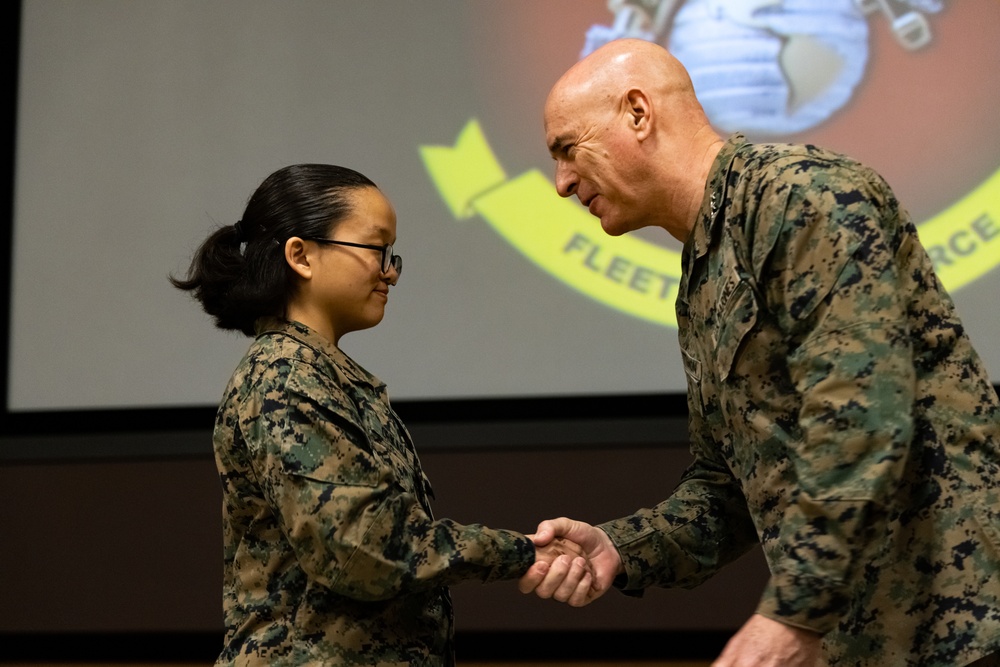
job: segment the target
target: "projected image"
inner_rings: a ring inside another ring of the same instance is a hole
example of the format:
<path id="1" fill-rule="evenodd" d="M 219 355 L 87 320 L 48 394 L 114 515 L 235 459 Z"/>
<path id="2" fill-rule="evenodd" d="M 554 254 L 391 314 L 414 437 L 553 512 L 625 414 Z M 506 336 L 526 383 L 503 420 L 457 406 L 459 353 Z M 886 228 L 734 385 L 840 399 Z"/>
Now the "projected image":
<path id="1" fill-rule="evenodd" d="M 214 405 L 249 341 L 214 329 L 196 303 L 170 286 L 166 276 L 184 271 L 197 244 L 213 229 L 239 220 L 247 197 L 266 175 L 286 165 L 307 162 L 342 164 L 369 175 L 395 204 L 398 219 L 396 247 L 407 267 L 378 328 L 342 342 L 345 351 L 388 384 L 393 400 L 656 394 L 686 390 L 673 317 L 682 248 L 661 229 L 611 238 L 576 200 L 557 197 L 542 127 L 542 106 L 550 85 L 573 63 L 607 40 L 630 35 L 667 45 L 690 69 L 696 88 L 719 134 L 742 131 L 753 141 L 810 142 L 849 154 L 883 173 L 907 208 L 995 381 L 1000 375 L 1000 348 L 993 339 L 1000 324 L 992 296 L 1000 287 L 1000 40 L 1000 4 L 993 0 L 506 0 L 502 3 L 388 0 L 377 3 L 219 0 L 209 3 L 76 2 L 72 0 L 24 0 L 22 17 L 7 382 L 9 411 Z"/>
<path id="2" fill-rule="evenodd" d="M 879 92 L 875 82 L 867 94 L 855 95 L 868 70 L 878 71 L 879 62 L 871 63 L 869 22 L 881 22 L 894 41 L 901 53 L 929 50 L 935 37 L 930 18 L 944 9 L 941 0 L 909 0 L 904 3 L 869 0 L 838 0 L 820 3 L 810 0 L 609 0 L 607 7 L 614 16 L 611 25 L 594 24 L 587 30 L 581 58 L 614 39 L 637 38 L 661 44 L 685 64 L 711 122 L 721 132 L 742 132 L 757 140 L 813 141 L 808 132 L 834 118 L 859 96 L 854 108 L 884 107 L 871 97 Z M 638 237 L 607 239 L 582 207 L 555 199 L 551 183 L 532 170 L 509 180 L 490 147 L 480 124 L 473 119 L 460 133 L 454 147 L 421 147 L 428 172 L 456 219 L 479 215 L 515 248 L 555 278 L 608 307 L 654 323 L 677 326 L 672 305 L 680 278 L 680 252 Z M 1000 266 L 1000 248 L 989 245 L 1000 233 L 1000 172 L 998 168 L 965 192 L 944 194 L 937 203 L 939 213 L 922 221 L 919 233 L 944 283 L 952 290 L 958 290 Z M 998 166 L 995 137 L 984 145 L 968 137 L 963 152 L 972 169 Z M 951 51 L 989 46 L 957 41 L 969 34 L 951 27 L 952 43 L 940 46 L 930 56 L 939 72 L 950 62 Z M 923 171 L 911 174 L 915 182 L 896 185 L 903 190 L 939 180 L 930 170 L 942 166 L 930 160 Z M 987 80 L 988 101 L 1000 98 L 1000 78 L 995 67 L 977 73 Z M 961 16 L 956 9 L 948 19 L 952 24 L 974 25 L 982 16 L 969 6 Z M 891 109 L 895 115 L 923 115 L 935 128 L 943 120 L 926 113 L 923 108 Z M 969 111 L 958 98 L 951 102 L 956 123 Z M 852 146 L 850 136 L 828 136 L 831 146 Z M 938 95 L 939 87 L 930 86 L 919 93 Z M 973 123 L 975 135 L 985 129 Z"/>

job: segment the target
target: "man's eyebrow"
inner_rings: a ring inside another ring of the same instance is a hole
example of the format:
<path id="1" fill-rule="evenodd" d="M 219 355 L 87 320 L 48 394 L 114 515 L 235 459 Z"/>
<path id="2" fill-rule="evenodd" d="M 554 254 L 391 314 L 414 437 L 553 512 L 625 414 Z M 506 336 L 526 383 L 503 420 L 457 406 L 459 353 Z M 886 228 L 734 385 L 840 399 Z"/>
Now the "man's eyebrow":
<path id="1" fill-rule="evenodd" d="M 554 155 L 564 150 L 569 140 L 566 135 L 561 135 L 557 137 L 550 143 L 548 148 L 550 153 Z"/>

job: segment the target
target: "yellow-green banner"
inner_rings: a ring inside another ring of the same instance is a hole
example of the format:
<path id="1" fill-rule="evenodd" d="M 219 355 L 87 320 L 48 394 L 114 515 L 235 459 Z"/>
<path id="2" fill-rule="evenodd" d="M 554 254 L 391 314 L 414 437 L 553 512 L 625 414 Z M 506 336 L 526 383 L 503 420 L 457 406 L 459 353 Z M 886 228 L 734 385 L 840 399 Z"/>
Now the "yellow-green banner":
<path id="1" fill-rule="evenodd" d="M 552 183 L 536 169 L 509 179 L 491 149 L 477 121 L 472 119 L 459 135 L 454 147 L 424 146 L 420 149 L 425 166 L 451 212 L 460 220 L 480 216 L 522 254 L 567 285 L 612 308 L 655 323 L 676 327 L 674 304 L 681 273 L 680 253 L 633 236 L 608 237 L 587 211 L 576 202 L 559 197 Z M 945 286 L 954 291 L 993 269 L 1000 260 L 1000 169 L 967 196 L 919 227 L 919 233 Z"/>

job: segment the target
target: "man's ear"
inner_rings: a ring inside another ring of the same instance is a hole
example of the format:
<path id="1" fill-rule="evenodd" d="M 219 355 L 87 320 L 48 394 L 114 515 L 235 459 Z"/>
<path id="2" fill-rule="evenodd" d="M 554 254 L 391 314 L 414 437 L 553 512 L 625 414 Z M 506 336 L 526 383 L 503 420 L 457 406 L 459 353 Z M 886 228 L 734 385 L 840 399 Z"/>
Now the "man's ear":
<path id="1" fill-rule="evenodd" d="M 640 141 L 645 140 L 651 132 L 652 108 L 649 97 L 641 89 L 633 88 L 628 90 L 625 96 L 625 108 L 626 116 L 629 122 L 629 126 L 636 134 L 636 138 Z"/>
<path id="2" fill-rule="evenodd" d="M 285 260 L 292 270 L 302 278 L 308 281 L 312 276 L 312 270 L 311 259 L 309 249 L 301 238 L 297 237 L 291 237 L 285 242 L 284 251 Z"/>

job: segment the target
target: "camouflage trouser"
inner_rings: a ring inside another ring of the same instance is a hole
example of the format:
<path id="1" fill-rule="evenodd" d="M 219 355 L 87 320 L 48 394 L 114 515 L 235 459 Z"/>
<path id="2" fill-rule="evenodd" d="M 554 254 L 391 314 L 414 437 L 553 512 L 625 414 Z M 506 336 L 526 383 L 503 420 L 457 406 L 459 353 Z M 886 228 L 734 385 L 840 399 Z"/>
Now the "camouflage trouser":
<path id="1" fill-rule="evenodd" d="M 993 655 L 987 656 L 969 664 L 967 667 L 1000 667 L 1000 653 L 994 653 Z"/>

